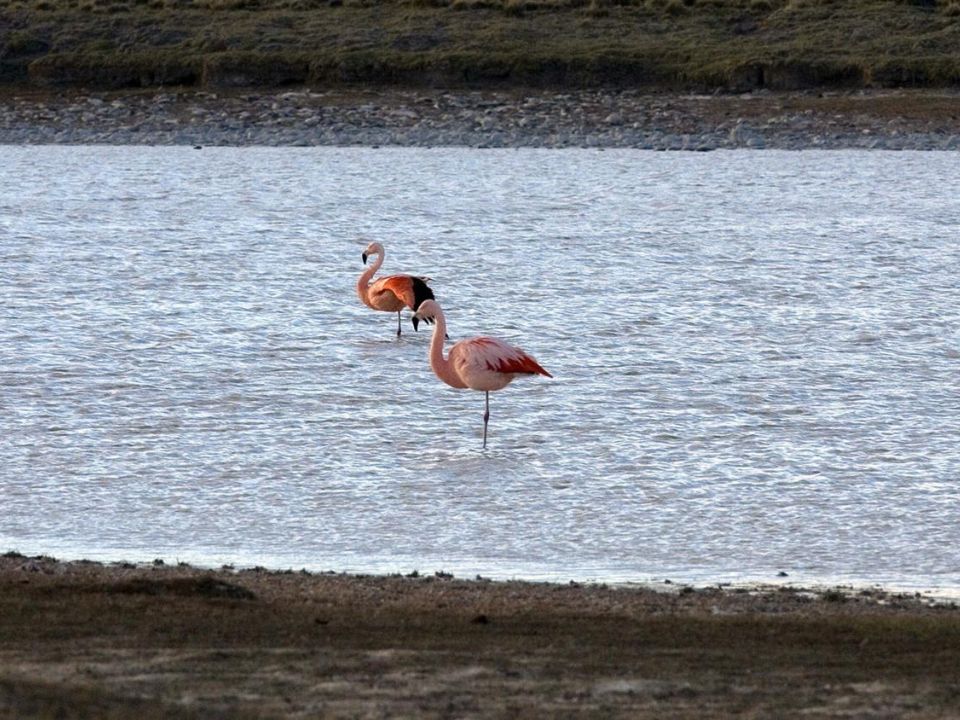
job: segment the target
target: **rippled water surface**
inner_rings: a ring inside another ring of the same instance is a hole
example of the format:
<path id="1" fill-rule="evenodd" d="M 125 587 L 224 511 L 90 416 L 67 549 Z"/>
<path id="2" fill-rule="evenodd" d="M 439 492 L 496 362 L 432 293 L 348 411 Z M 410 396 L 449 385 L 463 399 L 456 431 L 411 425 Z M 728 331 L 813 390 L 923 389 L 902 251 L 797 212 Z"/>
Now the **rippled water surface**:
<path id="1" fill-rule="evenodd" d="M 0 161 L 0 548 L 73 557 L 179 560 L 359 571 L 411 571 L 563 579 L 715 581 L 729 579 L 836 579 L 960 588 L 960 298 L 956 158 L 951 154 L 856 152 L 661 154 L 638 151 L 3 147 Z M 448 316 L 451 340 L 487 332 L 521 345 L 556 376 L 519 381 L 493 395 L 490 446 L 481 452 L 483 394 L 449 388 L 434 377 L 426 360 L 430 329 L 395 337 L 395 316 L 366 310 L 355 295 L 365 237 L 387 247 L 384 271 L 428 274 Z"/>

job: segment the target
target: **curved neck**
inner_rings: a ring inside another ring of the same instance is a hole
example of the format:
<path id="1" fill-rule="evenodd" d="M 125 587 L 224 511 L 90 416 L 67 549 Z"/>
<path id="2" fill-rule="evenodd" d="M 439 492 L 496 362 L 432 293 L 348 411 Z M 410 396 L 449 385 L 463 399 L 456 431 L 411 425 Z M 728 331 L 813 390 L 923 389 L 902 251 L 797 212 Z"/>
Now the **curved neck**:
<path id="1" fill-rule="evenodd" d="M 382 264 L 384 259 L 384 253 L 377 253 L 376 260 L 362 273 L 357 282 L 357 292 L 360 298 L 363 303 L 369 305 L 368 295 L 369 283 L 374 274 L 378 271 Z"/>
<path id="2" fill-rule="evenodd" d="M 455 372 L 448 358 L 443 355 L 444 342 L 446 337 L 446 324 L 443 312 L 438 307 L 435 319 L 435 324 L 428 355 L 431 367 L 439 379 L 451 386 L 457 388 L 466 388 L 466 385 Z"/>

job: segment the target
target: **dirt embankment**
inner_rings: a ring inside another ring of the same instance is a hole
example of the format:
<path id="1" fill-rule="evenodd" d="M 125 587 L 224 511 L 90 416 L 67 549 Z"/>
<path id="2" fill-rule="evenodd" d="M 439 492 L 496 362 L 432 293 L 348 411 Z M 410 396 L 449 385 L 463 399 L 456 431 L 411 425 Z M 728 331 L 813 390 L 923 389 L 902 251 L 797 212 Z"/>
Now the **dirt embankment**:
<path id="1" fill-rule="evenodd" d="M 868 591 L 773 589 L 746 590 L 673 588 L 668 592 L 631 588 L 456 580 L 448 577 L 376 577 L 121 564 L 71 563 L 9 554 L 0 560 L 0 718 L 27 718 L 462 717 L 775 717 L 950 718 L 960 703 L 960 610 L 918 598 Z"/>
<path id="2" fill-rule="evenodd" d="M 82 143 L 228 145 L 369 145 L 521 147 L 625 147 L 664 150 L 746 148 L 960 149 L 960 0 L 464 0 L 0 0 L 0 144 Z"/>

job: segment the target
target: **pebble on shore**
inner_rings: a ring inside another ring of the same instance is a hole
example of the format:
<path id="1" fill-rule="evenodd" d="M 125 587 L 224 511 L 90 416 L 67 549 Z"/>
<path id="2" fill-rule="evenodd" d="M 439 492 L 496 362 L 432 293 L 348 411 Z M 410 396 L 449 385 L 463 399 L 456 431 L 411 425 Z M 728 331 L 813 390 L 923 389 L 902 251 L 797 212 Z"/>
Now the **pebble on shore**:
<path id="1" fill-rule="evenodd" d="M 485 92 L 432 90 L 235 92 L 226 94 L 161 90 L 156 92 L 67 94 L 8 94 L 0 100 L 0 144 L 133 144 L 211 146 L 359 146 L 568 147 L 706 151 L 718 149 L 817 149 L 960 150 L 960 120 L 955 118 L 922 120 L 900 117 L 889 118 L 862 112 L 839 114 L 792 107 L 779 95 L 763 92 L 740 96 L 654 95 L 628 91 L 523 92 Z"/>

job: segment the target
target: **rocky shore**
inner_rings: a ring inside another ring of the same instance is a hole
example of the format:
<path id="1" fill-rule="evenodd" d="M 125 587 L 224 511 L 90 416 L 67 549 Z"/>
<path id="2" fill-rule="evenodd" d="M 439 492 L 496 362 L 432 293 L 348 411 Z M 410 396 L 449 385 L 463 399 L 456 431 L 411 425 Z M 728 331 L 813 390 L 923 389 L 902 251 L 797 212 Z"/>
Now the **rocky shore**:
<path id="1" fill-rule="evenodd" d="M 35 91 L 8 92 L 0 96 L 0 144 L 110 144 L 272 146 L 327 146 L 362 145 L 501 147 L 590 147 L 704 151 L 735 148 L 808 149 L 960 150 L 960 91 L 853 91 L 845 93 L 774 93 L 766 91 L 736 95 L 674 95 L 595 90 L 567 92 L 534 91 L 356 90 L 324 91 L 293 89 L 284 91 L 211 92 L 162 90 L 131 92 L 40 93 Z"/>

